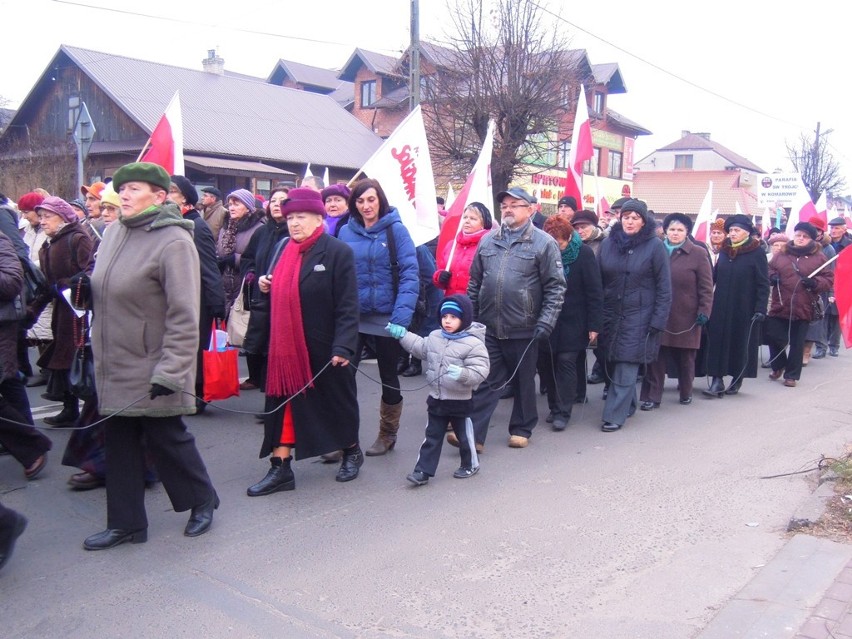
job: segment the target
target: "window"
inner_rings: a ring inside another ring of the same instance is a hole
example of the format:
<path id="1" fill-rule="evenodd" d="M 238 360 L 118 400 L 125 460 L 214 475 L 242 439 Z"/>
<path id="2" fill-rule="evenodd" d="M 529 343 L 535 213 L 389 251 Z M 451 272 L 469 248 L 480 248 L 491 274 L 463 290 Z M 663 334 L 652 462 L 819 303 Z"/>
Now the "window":
<path id="1" fill-rule="evenodd" d="M 604 112 L 605 100 L 604 94 L 596 92 L 593 97 L 593 111 L 601 116 Z"/>
<path id="2" fill-rule="evenodd" d="M 621 179 L 622 175 L 622 153 L 610 150 L 608 154 L 609 159 L 607 176 L 611 178 Z"/>
<path id="3" fill-rule="evenodd" d="M 557 152 L 557 166 L 560 168 L 567 168 L 568 164 L 568 160 L 570 151 L 570 143 L 567 139 L 559 142 Z"/>
<path id="4" fill-rule="evenodd" d="M 361 82 L 361 106 L 362 108 L 371 106 L 377 100 L 377 84 L 376 80 L 371 80 Z"/>
<path id="5" fill-rule="evenodd" d="M 593 166 L 595 167 L 594 174 L 600 175 L 600 148 L 596 147 L 594 149 L 594 154 L 592 159 L 586 161 L 583 166 L 583 172 L 586 174 L 593 174 Z"/>
<path id="6" fill-rule="evenodd" d="M 693 155 L 675 155 L 675 169 L 693 169 Z"/>

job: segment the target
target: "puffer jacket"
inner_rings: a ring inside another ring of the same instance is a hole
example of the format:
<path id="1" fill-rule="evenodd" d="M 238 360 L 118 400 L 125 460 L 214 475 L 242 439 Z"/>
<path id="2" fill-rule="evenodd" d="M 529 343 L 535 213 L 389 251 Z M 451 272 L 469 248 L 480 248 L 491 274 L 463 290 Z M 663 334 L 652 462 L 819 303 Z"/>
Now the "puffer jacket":
<path id="1" fill-rule="evenodd" d="M 559 246 L 550 235 L 528 223 L 519 236 L 507 241 L 502 226 L 481 239 L 471 265 L 468 293 L 474 308 L 474 317 L 499 339 L 527 339 L 532 337 L 536 328 L 541 327 L 548 336 L 555 325 L 562 306 L 566 285 Z"/>
<path id="2" fill-rule="evenodd" d="M 814 321 L 813 306 L 819 294 L 831 290 L 833 285 L 834 273 L 829 268 L 825 268 L 812 278 L 816 281 L 816 288 L 810 292 L 800 282 L 827 261 L 820 244 L 811 240 L 805 247 L 796 247 L 792 241 L 784 245 L 782 251 L 773 257 L 768 270 L 770 282 L 777 276 L 779 282 L 771 286 L 769 316 L 787 320 L 799 320 Z"/>
<path id="3" fill-rule="evenodd" d="M 444 253 L 439 263 L 445 266 L 452 252 L 452 261 L 449 270 L 451 274 L 449 282 L 445 285 L 441 285 L 438 278 L 442 268 L 435 272 L 433 276 L 433 282 L 436 286 L 445 290 L 445 295 L 462 294 L 467 294 L 470 268 L 479 243 L 483 237 L 490 232 L 486 228 L 471 234 L 466 234 L 460 231 L 453 242 L 447 242 L 444 248 Z"/>
<path id="4" fill-rule="evenodd" d="M 487 378 L 490 366 L 489 356 L 485 343 L 485 326 L 475 321 L 467 330 L 453 338 L 445 337 L 441 329 L 433 330 L 426 338 L 407 331 L 401 341 L 402 347 L 422 362 L 427 381 L 430 385 L 430 396 L 442 400 L 463 400 L 470 399 L 473 391 Z M 447 374 L 447 367 L 452 364 L 462 367 L 459 379 L 454 381 Z"/>
<path id="5" fill-rule="evenodd" d="M 392 208 L 372 226 L 367 229 L 360 220 L 353 216 L 340 231 L 339 239 L 349 244 L 355 254 L 360 309 L 361 315 L 390 315 L 389 322 L 406 327 L 411 323 L 420 288 L 419 281 L 418 264 L 414 244 L 396 209 Z M 386 235 L 393 232 L 399 268 L 399 290 L 394 298 L 392 273 Z"/>

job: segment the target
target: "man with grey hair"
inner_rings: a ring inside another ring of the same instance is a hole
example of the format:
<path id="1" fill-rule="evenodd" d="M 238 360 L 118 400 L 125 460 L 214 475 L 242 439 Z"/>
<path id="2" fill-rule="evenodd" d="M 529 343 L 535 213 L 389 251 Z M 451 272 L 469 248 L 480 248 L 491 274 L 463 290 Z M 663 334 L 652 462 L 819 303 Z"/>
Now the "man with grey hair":
<path id="1" fill-rule="evenodd" d="M 309 188 L 320 193 L 325 187 L 324 181 L 319 177 L 311 175 L 306 177 L 302 180 L 301 187 L 305 188 Z"/>

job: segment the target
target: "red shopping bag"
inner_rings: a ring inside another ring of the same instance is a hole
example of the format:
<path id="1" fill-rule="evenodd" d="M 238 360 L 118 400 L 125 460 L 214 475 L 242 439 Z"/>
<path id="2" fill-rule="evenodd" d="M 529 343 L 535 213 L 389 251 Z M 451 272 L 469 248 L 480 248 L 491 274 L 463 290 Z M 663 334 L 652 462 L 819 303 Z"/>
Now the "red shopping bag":
<path id="1" fill-rule="evenodd" d="M 208 349 L 203 352 L 204 401 L 223 400 L 233 396 L 239 396 L 238 350 L 234 349 L 217 350 L 216 327 L 214 322 L 211 343 Z"/>

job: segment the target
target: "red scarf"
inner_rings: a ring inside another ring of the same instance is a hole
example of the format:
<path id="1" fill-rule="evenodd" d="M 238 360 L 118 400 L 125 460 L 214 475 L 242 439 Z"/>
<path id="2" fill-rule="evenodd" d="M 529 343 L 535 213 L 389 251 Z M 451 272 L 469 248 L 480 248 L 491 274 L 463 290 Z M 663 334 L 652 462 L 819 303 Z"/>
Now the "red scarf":
<path id="1" fill-rule="evenodd" d="M 325 230 L 320 226 L 312 235 L 301 242 L 288 240 L 273 273 L 271 292 L 271 328 L 266 393 L 271 396 L 283 397 L 292 395 L 303 388 L 312 379 L 312 374 L 303 326 L 299 285 L 300 272 L 303 256 L 319 239 Z"/>

